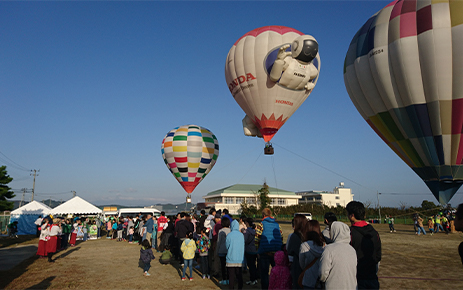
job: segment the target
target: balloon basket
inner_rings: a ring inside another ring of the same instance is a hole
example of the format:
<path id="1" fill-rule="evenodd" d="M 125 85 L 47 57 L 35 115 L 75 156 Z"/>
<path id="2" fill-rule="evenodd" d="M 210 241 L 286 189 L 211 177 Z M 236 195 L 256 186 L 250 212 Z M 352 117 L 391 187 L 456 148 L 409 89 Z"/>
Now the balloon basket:
<path id="1" fill-rule="evenodd" d="M 274 149 L 271 143 L 269 142 L 267 142 L 264 149 L 264 154 L 267 155 L 273 155 L 274 153 Z"/>

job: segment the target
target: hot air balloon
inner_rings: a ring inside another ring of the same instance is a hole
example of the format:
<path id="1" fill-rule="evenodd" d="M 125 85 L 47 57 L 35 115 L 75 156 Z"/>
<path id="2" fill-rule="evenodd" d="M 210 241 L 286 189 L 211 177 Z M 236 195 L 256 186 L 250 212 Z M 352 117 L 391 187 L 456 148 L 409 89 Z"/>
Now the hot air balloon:
<path id="1" fill-rule="evenodd" d="M 313 37 L 291 28 L 282 26 L 265 26 L 251 31 L 242 36 L 232 47 L 228 54 L 225 66 L 225 78 L 231 94 L 246 114 L 243 120 L 245 135 L 262 136 L 269 146 L 272 138 L 288 119 L 300 106 L 306 99 L 312 91 L 318 79 L 320 67 L 320 58 L 318 52 L 318 44 Z"/>
<path id="2" fill-rule="evenodd" d="M 372 128 L 383 140 L 426 184 L 440 203 L 447 204 L 463 182 L 463 136 L 463 1 L 405 1 L 399 0 L 391 3 L 370 18 L 357 33 L 350 44 L 345 60 L 344 71 L 345 86 L 352 101 L 362 116 Z"/>
<path id="3" fill-rule="evenodd" d="M 209 130 L 203 127 L 195 125 L 186 125 L 175 128 L 166 134 L 162 142 L 162 146 L 161 150 L 164 161 L 168 168 L 190 197 L 190 195 L 198 184 L 205 178 L 215 164 L 219 154 L 219 145 L 216 136 Z"/>

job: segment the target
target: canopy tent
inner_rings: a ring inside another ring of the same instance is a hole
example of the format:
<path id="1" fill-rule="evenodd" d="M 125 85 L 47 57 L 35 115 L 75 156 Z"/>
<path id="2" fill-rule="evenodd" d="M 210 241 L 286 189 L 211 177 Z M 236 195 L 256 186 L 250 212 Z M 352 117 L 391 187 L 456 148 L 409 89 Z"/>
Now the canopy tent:
<path id="1" fill-rule="evenodd" d="M 81 214 L 92 215 L 101 214 L 102 210 L 95 206 L 78 196 L 76 196 L 71 199 L 60 205 L 50 210 L 50 214 L 55 215 L 74 214 Z"/>
<path id="2" fill-rule="evenodd" d="M 36 227 L 35 223 L 34 223 L 39 216 L 43 217 L 47 215 L 51 209 L 50 207 L 40 202 L 36 201 L 33 201 L 11 212 L 10 222 L 18 221 L 18 233 L 16 234 L 23 235 L 36 234 Z"/>

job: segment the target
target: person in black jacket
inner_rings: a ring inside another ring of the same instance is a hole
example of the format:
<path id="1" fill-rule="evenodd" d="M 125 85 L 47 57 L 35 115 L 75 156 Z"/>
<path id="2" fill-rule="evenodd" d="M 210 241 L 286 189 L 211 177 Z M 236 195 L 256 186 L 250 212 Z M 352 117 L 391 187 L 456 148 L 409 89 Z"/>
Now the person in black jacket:
<path id="1" fill-rule="evenodd" d="M 349 220 L 351 221 L 351 246 L 356 250 L 357 258 L 357 277 L 358 289 L 379 289 L 379 283 L 377 274 L 379 263 L 381 259 L 381 241 L 378 232 L 369 224 L 365 220 L 365 208 L 362 202 L 352 201 L 347 204 L 346 208 Z"/>
<path id="2" fill-rule="evenodd" d="M 194 228 L 193 223 L 187 220 L 186 219 L 186 213 L 182 212 L 181 214 L 180 212 L 180 220 L 176 223 L 175 228 L 175 230 L 176 236 L 178 240 L 178 249 L 180 249 L 183 242 L 186 238 L 188 232 L 194 232 Z M 181 265 L 183 265 L 183 256 L 180 250 L 179 251 L 179 260 Z"/>
<path id="3" fill-rule="evenodd" d="M 207 217 L 205 213 L 205 209 L 201 210 L 201 214 L 199 218 L 198 222 L 196 226 L 196 232 L 200 237 L 201 235 L 201 230 L 204 226 L 204 223 Z"/>

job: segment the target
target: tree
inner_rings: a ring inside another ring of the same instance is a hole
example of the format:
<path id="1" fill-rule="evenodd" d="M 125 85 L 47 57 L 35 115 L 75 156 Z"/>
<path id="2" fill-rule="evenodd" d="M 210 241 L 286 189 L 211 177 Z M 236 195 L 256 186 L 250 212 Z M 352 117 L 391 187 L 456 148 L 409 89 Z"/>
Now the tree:
<path id="1" fill-rule="evenodd" d="M 437 206 L 432 202 L 427 200 L 423 200 L 422 204 L 421 205 L 422 209 L 425 210 L 435 209 Z"/>
<path id="2" fill-rule="evenodd" d="M 7 201 L 7 199 L 11 199 L 12 198 L 16 196 L 12 190 L 11 192 L 11 188 L 6 185 L 14 179 L 7 175 L 6 166 L 0 166 L 0 211 L 11 210 L 13 209 L 15 203 Z"/>
<path id="3" fill-rule="evenodd" d="M 255 205 L 251 205 L 246 203 L 241 203 L 241 214 L 249 217 L 257 214 L 258 211 L 256 206 Z"/>
<path id="4" fill-rule="evenodd" d="M 269 190 L 269 186 L 268 186 L 265 181 L 262 188 L 258 190 L 258 196 L 260 208 L 260 212 L 261 211 L 265 208 L 266 208 L 270 205 Z"/>
<path id="5" fill-rule="evenodd" d="M 400 201 L 399 204 L 399 209 L 402 211 L 404 211 L 408 208 L 407 203 L 403 202 L 404 201 Z"/>

